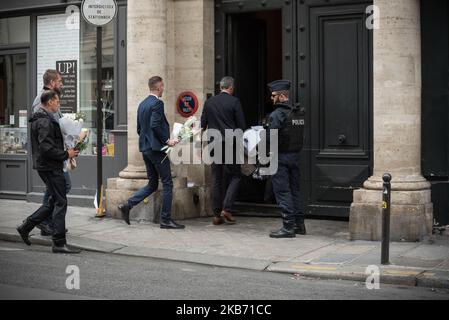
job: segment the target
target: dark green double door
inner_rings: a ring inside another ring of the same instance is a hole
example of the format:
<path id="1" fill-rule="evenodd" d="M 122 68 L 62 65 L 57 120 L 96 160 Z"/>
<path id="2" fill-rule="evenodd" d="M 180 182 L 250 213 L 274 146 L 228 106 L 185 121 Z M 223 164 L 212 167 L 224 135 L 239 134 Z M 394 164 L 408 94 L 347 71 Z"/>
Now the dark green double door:
<path id="1" fill-rule="evenodd" d="M 353 189 L 360 187 L 372 172 L 372 32 L 366 25 L 367 16 L 366 9 L 372 2 L 311 0 L 305 1 L 216 1 L 215 11 L 216 57 L 215 65 L 216 83 L 224 74 L 236 77 L 236 95 L 241 99 L 248 126 L 261 124 L 272 109 L 266 83 L 281 78 L 292 79 L 291 101 L 299 103 L 306 108 L 306 143 L 301 158 L 301 186 L 307 214 L 348 217 Z M 252 204 L 273 203 L 265 181 L 256 181 L 246 177 L 242 183 L 239 202 Z"/>

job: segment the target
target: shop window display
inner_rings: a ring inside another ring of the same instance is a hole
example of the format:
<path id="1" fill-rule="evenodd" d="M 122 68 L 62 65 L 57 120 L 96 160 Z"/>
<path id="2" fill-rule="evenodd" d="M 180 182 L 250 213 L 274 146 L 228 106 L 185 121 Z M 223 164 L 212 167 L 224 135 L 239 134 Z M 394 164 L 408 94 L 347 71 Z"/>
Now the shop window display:
<path id="1" fill-rule="evenodd" d="M 15 128 L 0 126 L 0 154 L 27 154 L 27 128 Z"/>
<path id="2" fill-rule="evenodd" d="M 96 145 L 97 139 L 96 120 L 97 122 L 97 104 L 96 91 L 97 87 L 96 74 L 96 27 L 82 20 L 81 25 L 80 60 L 80 112 L 84 115 L 85 127 L 89 129 L 90 134 L 88 148 L 82 152 L 82 154 L 91 155 L 96 155 L 97 151 Z M 114 69 L 115 62 L 114 51 L 114 22 L 103 27 L 102 66 L 102 78 L 101 97 L 103 105 L 103 147 L 102 154 L 105 156 L 114 156 L 114 136 L 111 132 L 114 128 L 114 78 L 115 74 Z"/>
<path id="3" fill-rule="evenodd" d="M 27 67 L 26 54 L 0 54 L 0 154 L 27 154 L 27 122 L 28 114 L 27 98 L 26 92 L 27 88 L 26 83 Z"/>

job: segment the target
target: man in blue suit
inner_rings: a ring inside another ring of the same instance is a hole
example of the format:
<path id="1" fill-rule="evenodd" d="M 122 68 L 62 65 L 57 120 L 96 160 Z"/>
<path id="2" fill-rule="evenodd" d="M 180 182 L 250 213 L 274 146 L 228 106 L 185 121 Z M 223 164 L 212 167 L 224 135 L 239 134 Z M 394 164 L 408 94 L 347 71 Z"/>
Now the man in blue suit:
<path id="1" fill-rule="evenodd" d="M 161 150 L 165 145 L 172 146 L 176 145 L 178 141 L 170 138 L 169 124 L 164 113 L 164 104 L 161 99 L 164 89 L 163 79 L 158 76 L 150 77 L 148 85 L 150 90 L 150 95 L 139 104 L 137 115 L 137 130 L 139 137 L 139 150 L 142 154 L 146 167 L 149 182 L 146 186 L 137 191 L 134 195 L 125 202 L 118 206 L 126 223 L 130 225 L 129 216 L 130 210 L 139 203 L 157 190 L 159 177 L 163 185 L 163 200 L 160 227 L 166 229 L 182 229 L 186 227 L 177 223 L 171 219 L 172 195 L 173 185 L 169 158 L 164 160 L 166 154 Z"/>

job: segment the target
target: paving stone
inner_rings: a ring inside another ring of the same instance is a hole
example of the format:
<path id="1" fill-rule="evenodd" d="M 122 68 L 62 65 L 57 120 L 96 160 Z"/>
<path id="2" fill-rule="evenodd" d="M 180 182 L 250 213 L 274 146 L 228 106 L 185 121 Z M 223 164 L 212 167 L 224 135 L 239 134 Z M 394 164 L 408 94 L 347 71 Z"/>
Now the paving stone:
<path id="1" fill-rule="evenodd" d="M 404 257 L 398 256 L 400 257 L 395 257 L 390 259 L 391 263 L 395 265 L 402 266 L 406 266 L 420 268 L 427 268 L 432 269 L 441 264 L 444 260 L 442 259 L 422 259 L 415 257 Z"/>
<path id="2" fill-rule="evenodd" d="M 435 267 L 435 269 L 449 271 L 449 259 L 446 260 L 442 262 L 442 263 Z"/>
<path id="3" fill-rule="evenodd" d="M 444 259 L 449 258 L 449 247 L 434 245 L 423 244 L 414 249 L 409 251 L 405 254 L 404 253 L 404 257 L 414 257 L 424 259 L 432 260 L 436 257 L 440 257 Z"/>
<path id="4" fill-rule="evenodd" d="M 347 263 L 353 260 L 359 256 L 356 254 L 341 254 L 337 253 L 335 254 L 330 254 L 319 258 L 312 261 L 313 263 L 324 264 L 340 264 Z"/>

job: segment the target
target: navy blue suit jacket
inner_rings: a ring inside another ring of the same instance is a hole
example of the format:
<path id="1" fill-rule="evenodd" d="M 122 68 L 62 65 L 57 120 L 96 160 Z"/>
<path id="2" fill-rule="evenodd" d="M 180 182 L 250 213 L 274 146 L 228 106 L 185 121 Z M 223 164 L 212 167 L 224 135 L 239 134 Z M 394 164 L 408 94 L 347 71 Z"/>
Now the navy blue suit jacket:
<path id="1" fill-rule="evenodd" d="M 140 103 L 137 114 L 137 132 L 139 136 L 139 152 L 155 151 L 159 151 L 166 145 L 166 141 L 170 138 L 170 131 L 169 124 L 164 113 L 164 102 L 151 95 Z"/>

